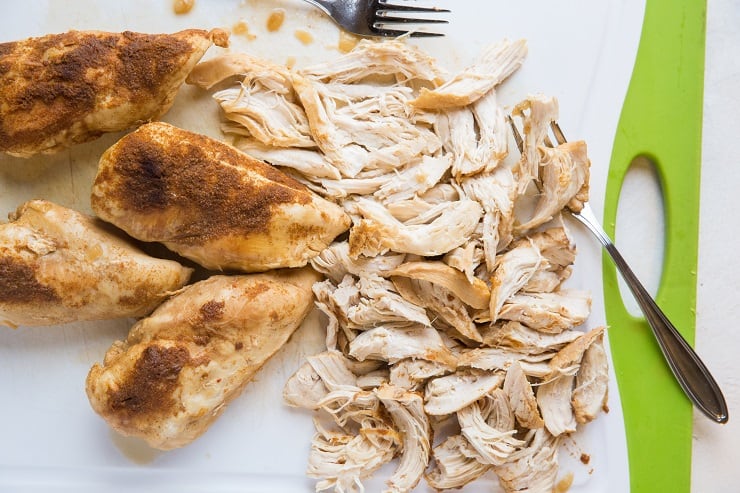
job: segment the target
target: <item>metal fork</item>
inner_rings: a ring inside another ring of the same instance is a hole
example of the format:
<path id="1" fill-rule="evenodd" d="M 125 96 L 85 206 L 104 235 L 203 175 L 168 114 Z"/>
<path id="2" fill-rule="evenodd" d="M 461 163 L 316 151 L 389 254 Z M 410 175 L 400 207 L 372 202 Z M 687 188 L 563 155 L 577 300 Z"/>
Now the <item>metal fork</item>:
<path id="1" fill-rule="evenodd" d="M 427 14 L 451 12 L 448 10 L 435 7 L 428 7 L 416 6 L 409 2 L 391 3 L 386 0 L 304 0 L 320 9 L 329 16 L 341 27 L 349 32 L 362 36 L 379 37 L 395 37 L 409 33 L 413 37 L 424 37 L 443 36 L 443 33 L 415 30 L 410 28 L 416 25 L 429 24 L 447 24 L 447 20 L 436 18 L 414 18 L 407 15 L 418 13 Z"/>
<path id="2" fill-rule="evenodd" d="M 589 205 L 586 202 L 580 212 L 569 210 L 570 214 L 589 229 L 602 244 L 612 259 L 633 294 L 653 331 L 665 359 L 681 387 L 695 406 L 709 418 L 719 423 L 726 423 L 728 419 L 728 410 L 725 399 L 720 388 L 703 362 L 674 326 L 645 289 L 619 252 L 598 221 Z M 512 118 L 508 118 L 518 149 L 523 152 L 523 140 Z M 556 122 L 551 122 L 551 130 L 558 144 L 566 143 L 565 136 Z M 545 145 L 552 146 L 550 141 L 546 138 Z"/>

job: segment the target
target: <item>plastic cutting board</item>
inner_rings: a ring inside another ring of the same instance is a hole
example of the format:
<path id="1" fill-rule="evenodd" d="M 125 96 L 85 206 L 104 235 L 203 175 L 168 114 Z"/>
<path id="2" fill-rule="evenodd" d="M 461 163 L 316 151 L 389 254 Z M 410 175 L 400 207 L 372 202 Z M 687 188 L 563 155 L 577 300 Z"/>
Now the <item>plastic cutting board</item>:
<path id="1" fill-rule="evenodd" d="M 0 491 L 129 491 L 138 486 L 150 491 L 313 491 L 313 484 L 303 473 L 311 431 L 310 415 L 279 406 L 281 386 L 305 354 L 316 351 L 324 341 L 312 331 L 301 331 L 202 438 L 190 447 L 165 454 L 142 451 L 119 439 L 90 410 L 81 384 L 91 363 L 100 359 L 112 340 L 126 335 L 130 323 L 121 320 L 104 323 L 85 323 L 63 328 L 0 333 L 0 348 L 6 377 L 0 380 L 0 397 L 3 403 L 0 455 Z M 527 61 L 500 96 L 517 99 L 524 90 L 557 95 L 561 103 L 560 122 L 570 139 L 586 139 L 593 162 L 591 181 L 594 207 L 600 211 L 614 132 L 635 55 L 643 11 L 642 0 L 611 0 L 606 2 L 525 0 L 515 3 L 474 2 L 460 2 L 446 39 L 425 41 L 425 47 L 453 68 L 460 68 L 488 42 L 504 37 L 530 39 L 532 49 Z M 173 16 L 170 1 L 74 2 L 32 0 L 24 3 L 8 2 L 2 9 L 3 41 L 73 28 L 165 32 L 190 27 L 231 26 L 243 17 L 258 36 L 253 42 L 237 35 L 235 42 L 283 63 L 288 55 L 305 65 L 319 56 L 335 56 L 336 33 L 317 12 L 300 10 L 301 1 L 201 0 L 189 16 Z M 691 410 L 662 362 L 646 327 L 623 315 L 614 271 L 610 266 L 604 270 L 613 351 L 627 422 L 633 491 L 669 492 L 689 489 Z M 0 173 L 0 204 L 4 215 L 23 200 L 41 196 L 89 213 L 89 186 L 99 154 L 121 136 L 108 134 L 96 142 L 76 147 L 54 156 L 5 166 Z M 638 111 L 662 100 L 645 91 L 642 100 L 635 100 L 636 88 L 650 88 L 653 82 L 638 83 L 642 72 L 653 63 L 644 55 L 650 36 L 645 34 L 613 156 L 607 199 L 607 225 L 613 223 L 621 180 L 633 155 L 648 151 L 661 163 L 674 164 L 676 151 L 668 155 L 651 139 L 688 145 L 691 136 L 698 154 L 699 134 L 684 126 L 681 133 L 662 132 L 664 120 L 677 118 L 653 116 L 639 126 L 641 141 L 624 143 L 624 126 L 643 117 Z M 576 476 L 571 493 L 623 493 L 628 490 L 622 418 L 617 391 L 612 387 L 613 411 L 599 418 L 584 436 L 593 474 L 574 456 Z M 676 289 L 680 280 L 671 259 L 688 271 L 695 267 L 696 219 L 683 222 L 669 221 L 668 251 L 661 304 L 682 330 L 693 330 L 693 315 L 680 318 L 694 303 L 694 287 Z M 185 87 L 166 121 L 218 138 L 217 109 L 208 96 Z M 680 198 L 666 205 L 677 215 L 698 212 L 698 162 L 682 150 L 678 173 L 663 177 L 667 190 Z M 603 324 L 598 243 L 579 230 L 579 257 L 573 280 L 594 292 L 593 324 Z M 291 12 L 281 33 L 270 35 L 259 29 L 267 11 L 281 1 Z M 644 25 L 680 22 L 685 11 L 662 1 L 662 10 L 679 9 L 663 17 L 652 0 Z M 292 35 L 296 28 L 309 29 L 317 37 L 313 45 L 303 46 Z M 658 39 L 657 58 L 673 54 L 675 38 Z M 694 244 L 691 256 L 673 236 L 679 226 Z M 692 100 L 691 117 L 701 114 L 701 93 Z M 471 485 L 470 491 L 491 491 L 491 484 Z M 643 373 L 647 364 L 657 368 L 648 380 Z M 366 490 L 380 491 L 381 478 Z M 672 427 L 654 424 L 667 417 Z M 659 476 L 673 476 L 670 481 L 657 481 Z M 641 379 L 651 386 L 641 390 Z M 688 193 L 683 184 L 695 184 Z"/>
<path id="2" fill-rule="evenodd" d="M 607 184 L 604 219 L 608 231 L 613 238 L 620 189 L 632 159 L 637 156 L 645 156 L 653 162 L 661 182 L 665 212 L 665 246 L 663 270 L 657 301 L 689 343 L 693 344 L 695 327 L 696 277 L 698 234 L 706 5 L 704 1 L 648 0 L 636 63 L 618 127 Z M 671 374 L 645 320 L 631 316 L 623 305 L 617 283 L 617 273 L 610 259 L 605 254 L 603 270 L 605 304 L 614 364 L 619 386 L 626 428 L 632 492 L 686 492 L 690 491 L 692 407 Z"/>

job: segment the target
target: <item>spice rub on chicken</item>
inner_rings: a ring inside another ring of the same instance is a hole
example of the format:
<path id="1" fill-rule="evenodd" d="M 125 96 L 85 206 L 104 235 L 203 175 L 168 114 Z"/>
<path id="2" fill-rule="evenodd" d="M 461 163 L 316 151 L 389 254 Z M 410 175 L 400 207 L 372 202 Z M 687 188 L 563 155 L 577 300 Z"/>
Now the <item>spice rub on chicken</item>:
<path id="1" fill-rule="evenodd" d="M 107 352 L 102 365 L 94 365 L 87 376 L 86 391 L 92 406 L 118 433 L 143 438 L 154 448 L 169 449 L 184 446 L 200 436 L 223 411 L 227 403 L 237 396 L 267 360 L 277 352 L 300 325 L 313 306 L 312 284 L 320 278 L 310 267 L 301 269 L 239 276 L 216 276 L 189 286 L 161 306 L 151 315 L 134 325 L 125 341 L 116 341 Z"/>
<path id="2" fill-rule="evenodd" d="M 92 140 L 107 132 L 119 131 L 159 117 L 169 109 L 179 88 L 190 71 L 211 45 L 227 46 L 229 34 L 219 29 L 209 31 L 192 29 L 170 34 L 112 33 L 97 31 L 74 31 L 0 44 L 0 151 L 21 157 L 28 157 L 38 153 L 53 153 L 76 144 Z"/>
<path id="3" fill-rule="evenodd" d="M 173 261 L 154 258 L 145 254 L 122 237 L 111 232 L 101 221 L 47 201 L 35 200 L 21 205 L 10 217 L 10 222 L 0 225 L 0 324 L 12 326 L 29 326 L 52 325 L 85 320 L 95 320 L 144 316 L 187 282 L 192 271 Z"/>
<path id="4" fill-rule="evenodd" d="M 156 121 L 143 126 L 120 140 L 102 156 L 92 191 L 92 208 L 99 217 L 114 224 L 140 240 L 162 242 L 170 249 L 210 269 L 234 269 L 249 272 L 268 270 L 274 268 L 303 266 L 349 226 L 349 216 L 337 205 L 321 198 L 293 179 L 267 164 L 253 158 L 224 143 Z"/>

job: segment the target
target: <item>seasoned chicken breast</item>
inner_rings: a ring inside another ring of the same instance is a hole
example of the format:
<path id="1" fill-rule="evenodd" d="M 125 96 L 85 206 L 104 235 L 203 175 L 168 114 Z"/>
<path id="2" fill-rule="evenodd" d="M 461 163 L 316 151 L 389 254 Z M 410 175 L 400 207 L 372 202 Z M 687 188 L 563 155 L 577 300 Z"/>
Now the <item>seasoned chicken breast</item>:
<path id="1" fill-rule="evenodd" d="M 302 269 L 241 276 L 215 276 L 190 286 L 158 308 L 152 315 L 133 326 L 126 340 L 115 342 L 107 352 L 102 365 L 94 365 L 87 376 L 86 389 L 92 407 L 119 433 L 142 438 L 151 446 L 161 449 L 172 449 L 186 445 L 201 435 L 239 393 L 268 359 L 279 350 L 301 323 L 313 306 L 311 287 L 321 276 L 307 266 Z"/>
<path id="2" fill-rule="evenodd" d="M 168 248 L 211 269 L 236 269 L 248 272 L 269 270 L 273 268 L 302 266 L 328 246 L 334 238 L 349 227 L 350 219 L 339 206 L 321 198 L 296 181 L 272 167 L 218 141 L 156 121 L 145 125 L 120 140 L 102 156 L 92 192 L 92 206 L 97 215 L 142 240 L 163 242 Z"/>
<path id="3" fill-rule="evenodd" d="M 10 217 L 10 223 L 0 224 L 0 323 L 11 326 L 28 325 L 53 325 L 82 320 L 93 320 L 143 316 L 148 314 L 173 291 L 178 290 L 188 281 L 192 270 L 172 261 L 153 258 L 143 253 L 123 239 L 104 228 L 104 223 L 70 209 L 43 200 L 35 200 L 22 205 Z"/>
<path id="4" fill-rule="evenodd" d="M 75 144 L 92 140 L 107 132 L 119 131 L 159 117 L 169 109 L 177 91 L 190 71 L 213 43 L 225 47 L 228 43 L 228 34 L 220 29 L 209 31 L 191 29 L 172 34 L 111 33 L 96 31 L 74 31 L 0 44 L 0 151 L 22 157 L 28 157 L 37 153 L 53 153 Z"/>

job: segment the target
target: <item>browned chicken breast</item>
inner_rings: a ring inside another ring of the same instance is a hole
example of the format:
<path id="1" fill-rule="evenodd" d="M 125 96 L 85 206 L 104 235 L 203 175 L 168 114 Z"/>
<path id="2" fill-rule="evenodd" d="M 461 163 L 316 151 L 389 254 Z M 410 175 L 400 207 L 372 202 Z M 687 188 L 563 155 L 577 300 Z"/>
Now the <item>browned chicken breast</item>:
<path id="1" fill-rule="evenodd" d="M 123 317 L 139 317 L 148 314 L 172 292 L 182 287 L 188 280 L 192 271 L 173 261 L 151 258 L 105 228 L 105 224 L 88 216 L 47 201 L 35 200 L 22 205 L 10 216 L 11 222 L 0 225 L 0 324 L 12 326 L 27 325 L 52 325 L 82 320 L 96 320 Z"/>
<path id="2" fill-rule="evenodd" d="M 53 153 L 75 144 L 92 140 L 107 132 L 119 131 L 159 117 L 169 109 L 177 91 L 190 71 L 213 43 L 225 47 L 228 43 L 228 33 L 218 29 L 210 31 L 192 29 L 172 34 L 111 33 L 95 31 L 74 31 L 0 44 L 0 151 L 22 157 L 28 157 L 37 153 Z"/>
<path id="3" fill-rule="evenodd" d="M 103 365 L 94 364 L 87 378 L 86 388 L 92 407 L 119 433 L 144 438 L 153 448 L 168 449 L 184 446 L 200 436 L 273 354 L 278 351 L 301 323 L 313 306 L 312 284 L 321 277 L 309 267 L 301 269 L 240 276 L 215 276 L 190 286 L 158 308 L 153 314 L 134 325 L 125 341 L 115 342 L 106 354 Z"/>
<path id="4" fill-rule="evenodd" d="M 236 269 L 248 272 L 262 271 L 274 268 L 302 266 L 328 246 L 334 238 L 349 227 L 350 217 L 337 205 L 321 198 L 296 181 L 267 164 L 254 159 L 224 143 L 159 122 L 143 126 L 123 138 L 103 154 L 92 190 L 92 207 L 99 217 L 116 225 L 140 240 L 163 242 L 168 248 L 211 269 Z"/>

